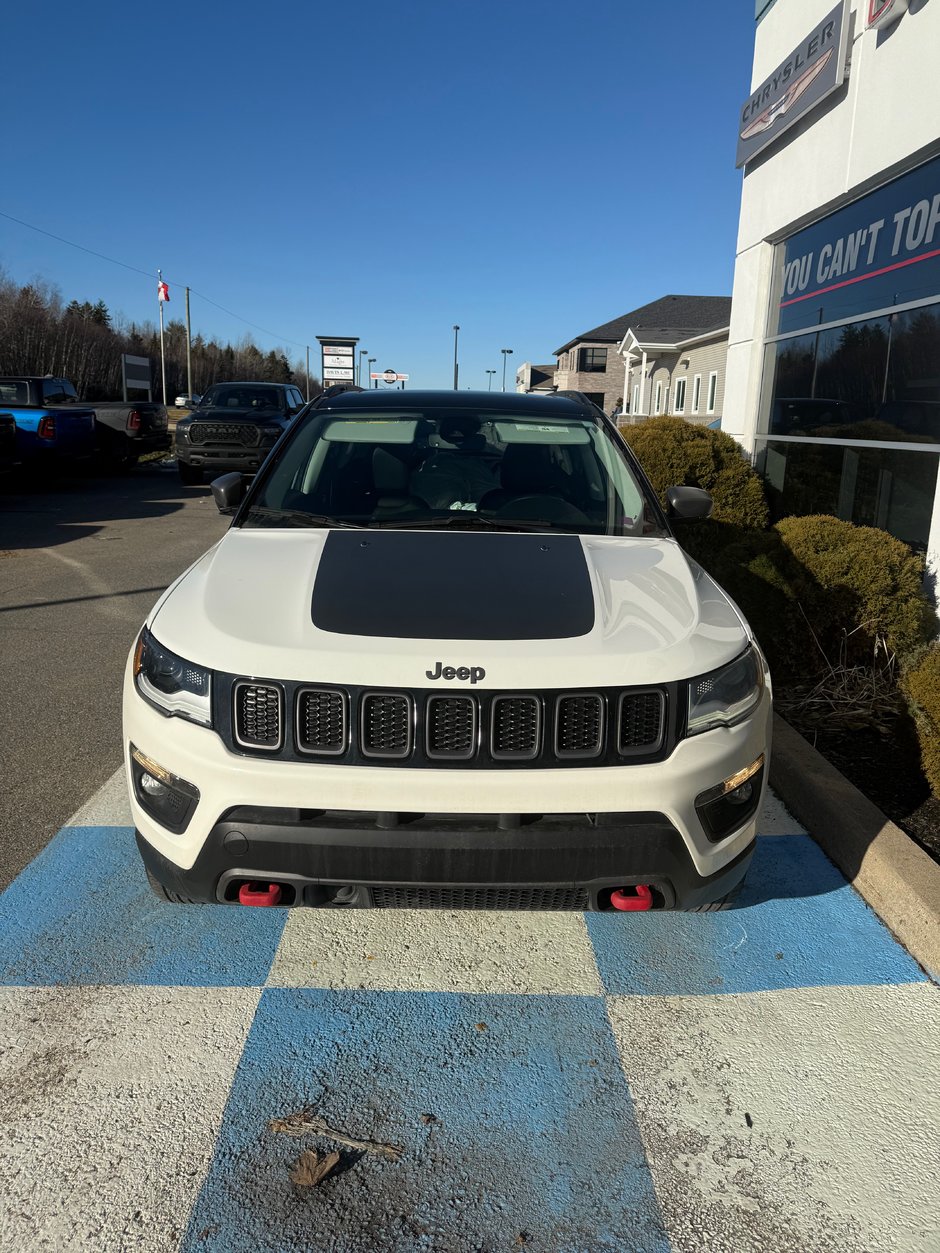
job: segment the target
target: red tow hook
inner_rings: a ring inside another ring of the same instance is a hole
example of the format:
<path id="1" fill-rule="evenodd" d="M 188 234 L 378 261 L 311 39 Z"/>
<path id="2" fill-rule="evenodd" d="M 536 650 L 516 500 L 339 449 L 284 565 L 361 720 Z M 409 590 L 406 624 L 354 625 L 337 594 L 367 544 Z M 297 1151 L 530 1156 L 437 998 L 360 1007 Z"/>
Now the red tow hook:
<path id="1" fill-rule="evenodd" d="M 241 905 L 261 907 L 277 906 L 280 902 L 282 893 L 281 885 L 275 883 L 264 886 L 260 884 L 251 882 L 245 882 L 239 887 L 238 900 Z"/>
<path id="2" fill-rule="evenodd" d="M 614 890 L 611 895 L 611 905 L 615 910 L 624 911 L 649 911 L 652 906 L 652 895 L 651 888 L 644 884 L 638 884 L 631 888 L 625 888 Z"/>

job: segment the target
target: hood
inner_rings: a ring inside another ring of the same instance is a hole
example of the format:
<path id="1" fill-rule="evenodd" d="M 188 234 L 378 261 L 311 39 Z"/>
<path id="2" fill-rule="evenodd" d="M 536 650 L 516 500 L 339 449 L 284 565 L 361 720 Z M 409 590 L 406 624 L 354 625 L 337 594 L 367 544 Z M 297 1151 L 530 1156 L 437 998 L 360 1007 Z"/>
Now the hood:
<path id="1" fill-rule="evenodd" d="M 472 532 L 233 529 L 167 592 L 149 623 L 160 642 L 183 657 L 211 668 L 261 678 L 415 688 L 426 685 L 425 673 L 438 665 L 484 669 L 480 688 L 588 687 L 661 683 L 703 674 L 733 659 L 749 638 L 738 612 L 720 588 L 688 558 L 674 540 Z"/>

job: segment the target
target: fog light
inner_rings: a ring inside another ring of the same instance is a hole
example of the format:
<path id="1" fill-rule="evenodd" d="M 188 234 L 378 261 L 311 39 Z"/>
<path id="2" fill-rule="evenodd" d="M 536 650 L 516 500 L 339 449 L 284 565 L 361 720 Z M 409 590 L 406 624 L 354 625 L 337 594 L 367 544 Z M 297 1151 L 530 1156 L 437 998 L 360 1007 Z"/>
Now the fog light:
<path id="1" fill-rule="evenodd" d="M 188 781 L 175 775 L 141 752 L 131 743 L 131 776 L 135 796 L 140 805 L 149 816 L 173 833 L 180 834 L 186 830 L 200 796 L 198 789 Z"/>
<path id="2" fill-rule="evenodd" d="M 695 807 L 708 837 L 713 842 L 720 841 L 742 826 L 753 816 L 760 799 L 765 762 L 763 754 L 747 767 L 696 797 Z"/>
<path id="3" fill-rule="evenodd" d="M 154 799 L 164 798 L 168 790 L 166 785 L 149 773 L 145 772 L 141 774 L 140 784 L 141 790 L 148 796 Z"/>

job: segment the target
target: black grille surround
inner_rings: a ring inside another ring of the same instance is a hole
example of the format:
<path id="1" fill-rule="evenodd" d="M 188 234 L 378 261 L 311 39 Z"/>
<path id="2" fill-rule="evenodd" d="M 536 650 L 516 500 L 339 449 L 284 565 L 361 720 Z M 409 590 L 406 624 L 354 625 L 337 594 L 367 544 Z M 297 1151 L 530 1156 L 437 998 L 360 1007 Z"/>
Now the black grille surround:
<path id="1" fill-rule="evenodd" d="M 219 445 L 252 448 L 260 445 L 261 433 L 258 424 L 247 422 L 203 421 L 193 421 L 189 428 L 189 441 L 194 446 Z"/>
<path id="2" fill-rule="evenodd" d="M 354 766 L 454 769 L 589 768 L 649 763 L 665 760 L 685 734 L 685 683 L 671 683 L 653 687 L 515 691 L 432 689 L 387 689 L 323 683 L 259 679 L 214 672 L 213 707 L 216 712 L 216 730 L 228 748 L 237 753 L 275 760 L 333 763 Z M 235 695 L 244 687 L 273 690 L 280 694 L 280 744 L 250 742 L 235 717 L 239 708 Z"/>

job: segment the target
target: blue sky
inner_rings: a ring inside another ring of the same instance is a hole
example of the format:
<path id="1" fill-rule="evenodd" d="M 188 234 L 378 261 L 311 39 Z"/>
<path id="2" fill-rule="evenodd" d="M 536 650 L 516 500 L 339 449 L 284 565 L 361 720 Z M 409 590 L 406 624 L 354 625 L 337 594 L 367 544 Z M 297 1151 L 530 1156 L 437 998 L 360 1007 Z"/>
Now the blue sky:
<path id="1" fill-rule="evenodd" d="M 666 293 L 730 294 L 740 189 L 734 158 L 736 112 L 749 87 L 754 31 L 753 0 L 710 5 L 690 0 L 633 5 L 603 0 L 579 9 L 556 1 L 460 4 L 437 0 L 337 3 L 78 5 L 42 1 L 7 8 L 4 58 L 2 211 L 147 272 L 162 268 L 171 288 L 170 315 L 182 316 L 182 282 L 275 335 L 261 334 L 193 296 L 193 329 L 235 340 L 248 331 L 265 350 L 283 343 L 294 360 L 318 334 L 357 335 L 377 364 L 411 374 L 411 386 L 452 386 L 454 323 L 459 323 L 460 386 L 486 387 L 488 367 L 501 383 L 502 347 L 513 348 L 507 380 L 522 361 L 551 362 L 553 350 L 580 332 Z M 155 282 L 0 218 L 0 266 L 20 283 L 39 275 L 59 287 L 65 299 L 100 300 L 129 320 L 156 320 Z"/>

